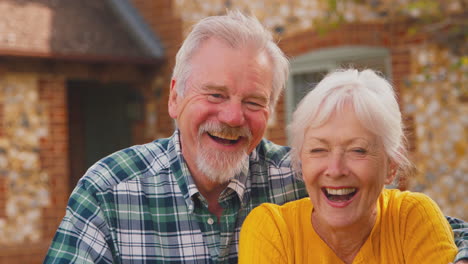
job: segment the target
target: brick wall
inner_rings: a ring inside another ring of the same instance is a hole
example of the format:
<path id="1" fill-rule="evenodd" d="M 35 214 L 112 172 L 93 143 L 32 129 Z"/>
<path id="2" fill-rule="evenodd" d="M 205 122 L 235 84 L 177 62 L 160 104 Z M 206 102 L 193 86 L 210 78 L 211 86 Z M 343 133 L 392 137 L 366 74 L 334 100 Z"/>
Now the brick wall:
<path id="1" fill-rule="evenodd" d="M 347 24 L 335 30 L 323 34 L 319 34 L 312 30 L 300 32 L 293 35 L 287 36 L 279 42 L 280 47 L 285 53 L 290 58 L 302 55 L 315 50 L 350 45 L 359 45 L 389 48 L 391 54 L 392 74 L 394 84 L 397 90 L 400 90 L 410 71 L 408 38 L 404 36 L 403 26 L 392 25 L 377 23 L 360 23 L 358 24 Z M 271 140 L 280 144 L 287 144 L 285 129 L 286 124 L 285 115 L 285 101 L 283 96 L 279 102 L 276 117 L 277 121 L 273 126 L 269 128 L 267 136 Z"/>
<path id="2" fill-rule="evenodd" d="M 411 63 L 411 74 L 403 89 L 403 110 L 406 115 L 411 118 L 413 127 L 411 140 L 413 144 L 412 159 L 417 168 L 414 176 L 408 179 L 407 186 L 411 190 L 425 193 L 435 200 L 445 214 L 461 218 L 466 220 L 468 216 L 468 203 L 466 203 L 466 188 L 468 181 L 468 136 L 468 102 L 463 100 L 463 88 L 466 83 L 466 68 L 467 62 L 463 62 L 463 58 L 452 52 L 446 47 L 440 46 L 430 42 L 426 42 L 414 47 L 409 55 Z"/>
<path id="3" fill-rule="evenodd" d="M 0 239 L 0 264 L 7 263 L 42 263 L 43 259 L 58 226 L 65 213 L 66 204 L 71 191 L 69 185 L 69 129 L 67 105 L 67 80 L 94 80 L 102 82 L 125 82 L 130 84 L 144 95 L 144 119 L 135 122 L 132 128 L 133 144 L 139 144 L 170 135 L 173 130 L 173 123 L 167 112 L 167 103 L 171 72 L 174 64 L 175 55 L 180 45 L 182 37 L 182 25 L 179 19 L 171 11 L 172 1 L 135 0 L 135 6 L 140 9 L 144 17 L 162 41 L 167 59 L 160 69 L 150 65 L 144 66 L 125 64 L 87 63 L 61 61 L 57 60 L 22 58 L 3 58 L 0 62 L 0 78 L 6 75 L 28 76 L 35 81 L 30 83 L 26 90 L 34 91 L 37 98 L 37 104 L 41 106 L 46 120 L 45 136 L 41 137 L 36 146 L 38 158 L 38 170 L 43 173 L 40 183 L 45 187 L 43 194 L 47 200 L 39 211 L 39 217 L 35 217 L 32 221 L 37 227 L 32 238 L 28 237 L 15 242 L 4 237 Z M 8 223 L 14 223 L 15 219 L 7 215 L 8 203 L 22 195 L 11 191 L 11 173 L 15 170 L 10 169 L 0 176 L 0 232 L 8 232 Z M 3 102 L 4 89 L 0 93 L 0 138 L 7 136 L 4 114 L 8 109 Z M 27 186 L 34 186 L 34 181 L 30 181 Z M 14 234 L 15 230 L 10 228 L 9 234 Z M 6 140 L 10 143 L 15 141 L 11 139 Z M 4 145 L 0 139 L 0 147 Z"/>
<path id="4" fill-rule="evenodd" d="M 68 164 L 67 149 L 68 139 L 67 135 L 66 100 L 64 83 L 61 78 L 42 80 L 39 75 L 32 73 L 5 73 L 1 87 L 2 98 L 5 100 L 1 110 L 6 114 L 1 116 L 2 130 L 2 161 L 7 164 L 6 168 L 2 168 L 0 204 L 0 215 L 2 238 L 0 242 L 0 263 L 41 263 L 48 246 L 60 220 L 64 215 L 64 211 L 68 194 Z M 22 234 L 23 229 L 26 233 Z"/>
<path id="5" fill-rule="evenodd" d="M 58 226 L 65 213 L 66 204 L 71 190 L 69 186 L 69 127 L 67 97 L 67 80 L 72 79 L 99 80 L 104 82 L 117 81 L 130 82 L 144 93 L 151 87 L 150 79 L 155 75 L 149 70 L 140 71 L 138 67 L 126 65 L 98 65 L 25 59 L 6 59 L 1 61 L 2 69 L 0 80 L 0 264 L 7 263 L 42 263 L 43 259 Z M 17 152 L 14 146 L 26 144 L 32 154 L 37 156 L 35 171 L 24 171 L 11 163 L 22 164 L 13 154 Z M 141 143 L 143 139 L 139 130 L 144 130 L 144 121 L 136 123 L 134 129 L 134 143 Z M 33 136 L 34 145 L 12 129 L 16 127 L 21 131 L 24 118 L 30 126 L 25 128 L 26 136 Z M 33 227 L 29 235 L 19 236 L 14 234 L 22 229 L 21 221 L 25 221 Z M 21 172 L 26 175 L 18 178 L 27 180 L 18 183 L 13 176 Z M 15 210 L 20 213 L 8 214 L 9 203 Z M 43 126 L 36 129 L 32 126 L 36 122 L 42 122 Z M 6 93 L 11 90 L 17 91 L 8 97 Z M 9 98 L 13 98 L 18 102 L 14 106 Z M 23 189 L 11 189 L 18 185 Z M 16 97 L 25 95 L 26 99 Z"/>
<path id="6" fill-rule="evenodd" d="M 41 163 L 44 170 L 48 172 L 49 178 L 50 205 L 43 209 L 42 227 L 43 233 L 44 244 L 48 245 L 52 239 L 57 227 L 64 215 L 66 205 L 70 191 L 68 182 L 69 178 L 68 143 L 68 120 L 66 90 L 64 78 L 58 78 L 39 79 L 39 93 L 41 102 L 45 104 L 48 109 L 49 117 L 49 136 L 41 140 Z"/>
<path id="7" fill-rule="evenodd" d="M 167 106 L 170 84 L 170 79 L 175 62 L 175 56 L 182 43 L 183 37 L 183 33 L 182 22 L 179 17 L 175 14 L 173 8 L 174 1 L 168 0 L 155 1 L 145 0 L 133 0 L 131 1 L 156 34 L 160 37 L 164 48 L 165 56 L 166 60 L 158 75 L 154 78 L 151 89 L 151 95 L 146 98 L 151 98 L 147 103 L 147 113 L 149 116 L 153 115 L 153 119 L 149 122 L 155 122 L 154 125 L 149 124 L 145 133 L 146 140 L 149 141 L 157 138 L 166 137 L 172 134 L 174 130 L 173 121 L 168 114 Z"/>

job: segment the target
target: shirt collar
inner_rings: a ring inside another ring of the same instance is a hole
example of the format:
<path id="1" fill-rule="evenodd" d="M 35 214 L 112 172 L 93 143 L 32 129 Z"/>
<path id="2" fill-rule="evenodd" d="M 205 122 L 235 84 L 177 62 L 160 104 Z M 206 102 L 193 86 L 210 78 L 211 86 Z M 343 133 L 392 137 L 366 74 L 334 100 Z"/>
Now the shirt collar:
<path id="1" fill-rule="evenodd" d="M 195 205 L 192 199 L 192 196 L 199 192 L 195 185 L 187 165 L 183 157 L 181 149 L 180 140 L 180 136 L 178 128 L 174 133 L 171 139 L 173 146 L 173 153 L 175 162 L 171 163 L 171 170 L 178 184 L 182 194 L 186 202 L 187 207 L 192 214 Z"/>

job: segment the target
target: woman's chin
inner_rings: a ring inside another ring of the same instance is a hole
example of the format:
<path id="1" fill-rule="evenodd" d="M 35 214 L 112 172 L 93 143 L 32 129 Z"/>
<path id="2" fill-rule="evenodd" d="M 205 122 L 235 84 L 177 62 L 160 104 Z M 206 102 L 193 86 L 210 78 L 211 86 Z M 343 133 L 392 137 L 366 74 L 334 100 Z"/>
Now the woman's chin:
<path id="1" fill-rule="evenodd" d="M 346 228 L 348 227 L 352 227 L 355 222 L 354 220 L 354 216 L 343 212 L 344 213 L 339 213 L 333 212 L 335 213 L 328 213 L 330 214 L 322 213 L 321 215 L 317 215 L 317 217 L 312 216 L 312 220 L 313 222 L 315 218 L 319 224 L 327 226 L 327 228 L 340 229 Z M 318 213 L 320 212 L 315 212 Z"/>

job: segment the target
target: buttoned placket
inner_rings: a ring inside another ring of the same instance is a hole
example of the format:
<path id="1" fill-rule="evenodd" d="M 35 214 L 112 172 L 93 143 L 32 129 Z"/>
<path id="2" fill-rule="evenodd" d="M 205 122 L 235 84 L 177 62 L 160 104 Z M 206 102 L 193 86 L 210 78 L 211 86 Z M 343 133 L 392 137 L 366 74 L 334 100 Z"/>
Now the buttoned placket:
<path id="1" fill-rule="evenodd" d="M 218 221 L 216 216 L 208 211 L 208 202 L 199 194 L 193 197 L 197 200 L 195 203 L 194 214 L 196 217 L 201 230 L 203 234 L 203 238 L 208 247 L 211 256 L 213 260 L 224 261 L 229 254 L 231 243 L 232 240 L 236 231 L 236 225 L 238 212 L 240 208 L 240 201 L 236 193 L 231 188 L 227 193 L 221 196 L 219 202 L 224 209 L 218 223 Z"/>

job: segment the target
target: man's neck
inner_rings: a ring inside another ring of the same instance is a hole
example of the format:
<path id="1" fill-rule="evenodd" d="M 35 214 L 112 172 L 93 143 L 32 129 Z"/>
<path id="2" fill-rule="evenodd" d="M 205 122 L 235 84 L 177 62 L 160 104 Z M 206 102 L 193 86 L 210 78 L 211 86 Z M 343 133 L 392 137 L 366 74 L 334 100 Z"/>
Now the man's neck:
<path id="1" fill-rule="evenodd" d="M 222 214 L 223 209 L 220 205 L 218 201 L 220 196 L 223 191 L 227 186 L 230 182 L 223 183 L 215 182 L 209 179 L 203 172 L 199 170 L 195 160 L 191 155 L 184 155 L 184 158 L 193 180 L 198 190 L 203 197 L 207 200 L 208 206 L 208 210 L 219 218 Z"/>
<path id="2" fill-rule="evenodd" d="M 228 182 L 220 184 L 220 183 L 210 181 L 206 176 L 192 173 L 192 177 L 201 195 L 207 200 L 208 204 L 208 210 L 219 218 L 222 214 L 223 209 L 220 205 L 218 201 L 221 194 L 226 188 L 228 184 Z"/>

